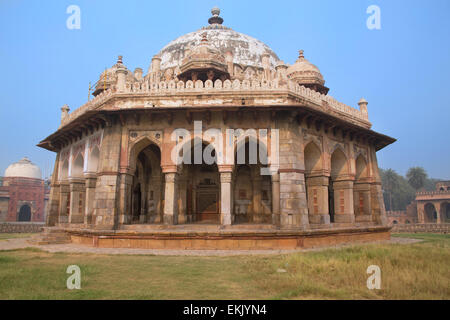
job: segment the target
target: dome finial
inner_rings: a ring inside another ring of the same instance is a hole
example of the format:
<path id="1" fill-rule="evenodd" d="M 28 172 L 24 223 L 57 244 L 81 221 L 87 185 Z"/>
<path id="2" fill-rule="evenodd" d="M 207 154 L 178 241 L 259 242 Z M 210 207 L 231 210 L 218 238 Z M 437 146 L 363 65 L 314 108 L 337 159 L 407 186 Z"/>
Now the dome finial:
<path id="1" fill-rule="evenodd" d="M 213 7 L 215 8 L 212 8 L 211 12 L 213 16 L 210 19 L 209 17 L 208 23 L 211 24 L 222 24 L 224 20 L 219 16 L 220 14 L 220 9 L 217 7 Z"/>
<path id="2" fill-rule="evenodd" d="M 304 50 L 299 50 L 299 59 L 304 59 Z"/>

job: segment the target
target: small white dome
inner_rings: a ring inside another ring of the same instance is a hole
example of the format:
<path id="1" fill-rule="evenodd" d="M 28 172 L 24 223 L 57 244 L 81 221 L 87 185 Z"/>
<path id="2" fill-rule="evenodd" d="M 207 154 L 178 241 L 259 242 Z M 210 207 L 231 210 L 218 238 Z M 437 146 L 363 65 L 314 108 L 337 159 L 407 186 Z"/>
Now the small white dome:
<path id="1" fill-rule="evenodd" d="M 21 177 L 38 179 L 42 179 L 42 174 L 40 168 L 29 160 L 26 156 L 24 158 L 17 162 L 10 165 L 5 171 L 5 177 Z"/>

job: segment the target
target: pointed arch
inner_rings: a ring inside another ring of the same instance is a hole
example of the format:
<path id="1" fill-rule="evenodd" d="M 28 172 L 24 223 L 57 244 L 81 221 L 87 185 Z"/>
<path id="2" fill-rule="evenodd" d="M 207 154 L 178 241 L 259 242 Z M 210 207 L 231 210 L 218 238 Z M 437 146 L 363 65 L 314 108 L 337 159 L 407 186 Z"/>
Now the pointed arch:
<path id="1" fill-rule="evenodd" d="M 71 178 L 72 177 L 83 177 L 84 165 L 84 159 L 82 154 L 80 152 L 73 161 L 72 166 Z"/>
<path id="2" fill-rule="evenodd" d="M 217 153 L 214 144 L 197 137 L 193 137 L 181 143 L 178 151 L 182 162 L 180 165 L 181 173 L 178 180 L 179 188 L 179 223 L 194 223 L 198 222 L 215 224 L 220 222 L 220 210 L 219 208 L 221 187 L 219 171 L 217 163 Z"/>
<path id="3" fill-rule="evenodd" d="M 60 180 L 66 180 L 68 178 L 69 164 L 69 163 L 68 159 L 65 159 L 63 163 L 62 161 L 60 173 Z"/>
<path id="4" fill-rule="evenodd" d="M 311 174 L 314 171 L 323 169 L 322 168 L 322 153 L 319 146 L 317 144 L 314 140 L 312 140 L 305 146 L 304 150 L 304 154 L 305 170 L 307 175 Z"/>
<path id="5" fill-rule="evenodd" d="M 99 161 L 100 157 L 100 151 L 97 145 L 90 151 L 88 165 L 88 172 L 91 172 L 96 173 L 98 170 Z"/>
<path id="6" fill-rule="evenodd" d="M 128 160 L 128 165 L 131 171 L 134 171 L 136 168 L 136 161 L 139 154 L 142 151 L 146 148 L 151 145 L 154 145 L 158 150 L 160 156 L 161 154 L 161 150 L 160 145 L 158 142 L 147 136 L 142 136 L 144 137 L 141 137 L 137 140 L 129 147 Z"/>
<path id="7" fill-rule="evenodd" d="M 235 162 L 234 160 L 235 165 L 244 164 L 258 164 L 263 166 L 267 166 L 269 161 L 269 156 L 268 141 L 264 142 L 263 140 L 258 137 L 256 130 L 252 129 L 247 129 L 236 139 L 234 144 Z"/>
<path id="8" fill-rule="evenodd" d="M 127 212 L 129 212 L 131 223 L 160 223 L 162 219 L 164 191 L 164 185 L 161 166 L 161 152 L 159 146 L 153 141 L 147 137 L 143 137 L 130 147 L 129 170 L 132 176 L 131 186 L 127 188 L 128 205 Z"/>
<path id="9" fill-rule="evenodd" d="M 348 164 L 347 157 L 343 151 L 341 147 L 337 147 L 334 151 L 331 156 L 331 175 L 332 179 L 336 179 L 338 177 L 343 175 L 348 174 L 349 170 L 348 169 Z"/>
<path id="10" fill-rule="evenodd" d="M 358 180 L 369 177 L 368 176 L 368 168 L 367 161 L 363 155 L 361 154 L 359 154 L 355 160 L 356 180 Z"/>

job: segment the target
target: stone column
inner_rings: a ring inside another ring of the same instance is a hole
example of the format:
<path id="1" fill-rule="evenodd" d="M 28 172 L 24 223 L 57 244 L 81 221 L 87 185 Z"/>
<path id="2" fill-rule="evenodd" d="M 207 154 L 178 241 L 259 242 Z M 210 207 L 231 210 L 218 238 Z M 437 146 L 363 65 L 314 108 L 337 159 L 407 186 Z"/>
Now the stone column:
<path id="1" fill-rule="evenodd" d="M 426 203 L 418 201 L 417 204 L 418 222 L 418 223 L 422 224 L 425 223 L 425 219 L 424 214 L 425 216 L 424 205 Z"/>
<path id="2" fill-rule="evenodd" d="M 85 207 L 84 224 L 89 225 L 93 224 L 93 212 L 95 193 L 96 181 L 97 179 L 95 174 L 85 175 L 85 188 L 86 192 L 85 195 Z"/>
<path id="3" fill-rule="evenodd" d="M 119 225 L 127 224 L 131 223 L 131 196 L 132 188 L 133 176 L 127 173 L 121 173 L 120 177 L 119 196 Z"/>
<path id="4" fill-rule="evenodd" d="M 151 200 L 153 203 L 153 207 L 154 211 L 152 212 L 148 218 L 148 222 L 153 223 L 161 223 L 162 219 L 161 218 L 161 200 L 162 195 L 161 192 L 163 185 L 162 181 L 161 180 L 161 176 L 157 175 L 159 176 L 152 177 L 150 180 L 150 188 L 153 192 L 153 200 Z"/>
<path id="5" fill-rule="evenodd" d="M 186 193 L 187 182 L 185 178 L 179 180 L 179 198 L 178 209 L 179 207 L 178 214 L 178 224 L 183 224 L 187 223 L 186 208 Z"/>
<path id="6" fill-rule="evenodd" d="M 258 175 L 253 178 L 252 185 L 253 191 L 252 208 L 253 206 L 252 223 L 261 223 L 263 219 L 261 207 L 262 196 L 261 193 L 261 186 L 262 180 L 261 176 Z"/>
<path id="7" fill-rule="evenodd" d="M 368 183 L 360 183 L 356 182 L 354 185 L 354 204 L 355 222 L 372 222 L 373 220 L 371 207 L 371 203 L 370 184 Z"/>
<path id="8" fill-rule="evenodd" d="M 59 211 L 59 217 L 58 222 L 61 224 L 68 223 L 69 221 L 70 191 L 70 187 L 68 181 L 62 181 L 60 184 L 60 190 Z"/>
<path id="9" fill-rule="evenodd" d="M 232 205 L 231 196 L 231 190 L 232 172 L 220 172 L 221 192 L 221 225 L 232 225 L 231 212 Z"/>
<path id="10" fill-rule="evenodd" d="M 329 178 L 326 176 L 318 176 L 314 177 L 307 177 L 306 179 L 308 208 L 309 216 L 309 220 L 310 224 L 325 225 L 330 224 L 330 218 L 328 204 L 328 192 Z"/>
<path id="11" fill-rule="evenodd" d="M 177 181 L 178 177 L 178 172 L 165 172 L 165 195 L 164 214 L 163 221 L 164 219 L 164 224 L 175 225 L 178 223 L 178 210 L 177 206 L 178 200 L 178 185 Z"/>
<path id="12" fill-rule="evenodd" d="M 372 221 L 379 225 L 387 226 L 389 222 L 388 221 L 385 208 L 381 180 L 376 156 L 376 152 L 374 147 L 370 147 L 369 156 L 372 170 L 372 174 L 374 181 L 370 186 L 370 201 L 371 207 Z"/>
<path id="13" fill-rule="evenodd" d="M 272 181 L 272 223 L 275 225 L 279 225 L 280 221 L 280 178 L 278 173 L 273 173 L 271 177 Z"/>
<path id="14" fill-rule="evenodd" d="M 333 181 L 334 197 L 335 223 L 354 223 L 355 221 L 354 211 L 353 188 L 353 181 L 349 180 L 343 180 L 339 181 Z"/>
<path id="15" fill-rule="evenodd" d="M 309 225 L 308 212 L 306 196 L 305 180 L 304 175 L 305 171 L 303 155 L 303 148 L 302 137 L 299 131 L 298 124 L 295 120 L 296 112 L 290 113 L 282 113 L 277 116 L 276 125 L 279 129 L 279 155 L 280 191 L 280 228 L 308 229 Z"/>
<path id="16" fill-rule="evenodd" d="M 435 203 L 434 204 L 436 211 L 436 223 L 439 224 L 441 223 L 441 215 L 440 217 L 441 209 L 441 203 L 439 202 Z"/>
<path id="17" fill-rule="evenodd" d="M 59 214 L 60 192 L 60 184 L 57 182 L 53 183 L 52 182 L 49 198 L 48 204 L 47 204 L 45 212 L 46 220 L 46 225 L 49 226 L 55 226 L 55 225 L 58 221 Z"/>
<path id="18" fill-rule="evenodd" d="M 55 162 L 52 177 L 51 184 L 51 188 L 48 203 L 45 209 L 45 217 L 47 226 L 54 226 L 58 221 L 59 212 L 60 190 L 60 185 L 58 181 L 59 179 L 59 170 L 60 153 L 58 153 Z"/>
<path id="19" fill-rule="evenodd" d="M 76 178 L 69 178 L 70 188 L 70 207 L 69 222 L 72 224 L 79 224 L 84 223 L 85 205 L 85 183 L 84 179 Z"/>

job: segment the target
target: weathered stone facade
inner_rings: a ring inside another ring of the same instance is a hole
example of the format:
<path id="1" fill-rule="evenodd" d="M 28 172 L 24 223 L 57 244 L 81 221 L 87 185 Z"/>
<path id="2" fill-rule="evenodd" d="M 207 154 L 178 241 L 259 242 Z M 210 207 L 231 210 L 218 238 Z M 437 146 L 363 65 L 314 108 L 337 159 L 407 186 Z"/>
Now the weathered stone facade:
<path id="1" fill-rule="evenodd" d="M 221 25 L 217 10 L 213 10 L 214 23 L 173 42 L 154 57 L 146 77 L 139 68 L 133 74 L 124 66 L 122 58 L 101 76 L 94 93 L 95 98 L 70 114 L 67 105 L 62 108 L 61 126 L 56 132 L 42 141 L 39 146 L 57 152 L 47 219 L 48 226 L 84 227 L 93 230 L 122 230 L 131 225 L 205 225 L 216 224 L 225 226 L 252 225 L 270 225 L 278 229 L 303 230 L 370 227 L 387 225 L 375 152 L 396 140 L 370 130 L 366 101 L 362 99 L 357 110 L 328 97 L 323 78 L 318 69 L 307 61 L 301 52 L 299 60 L 292 67 L 283 64 L 269 48 L 257 40 L 243 35 L 238 42 L 228 37 L 232 30 Z M 250 157 L 257 153 L 256 161 Z"/>

